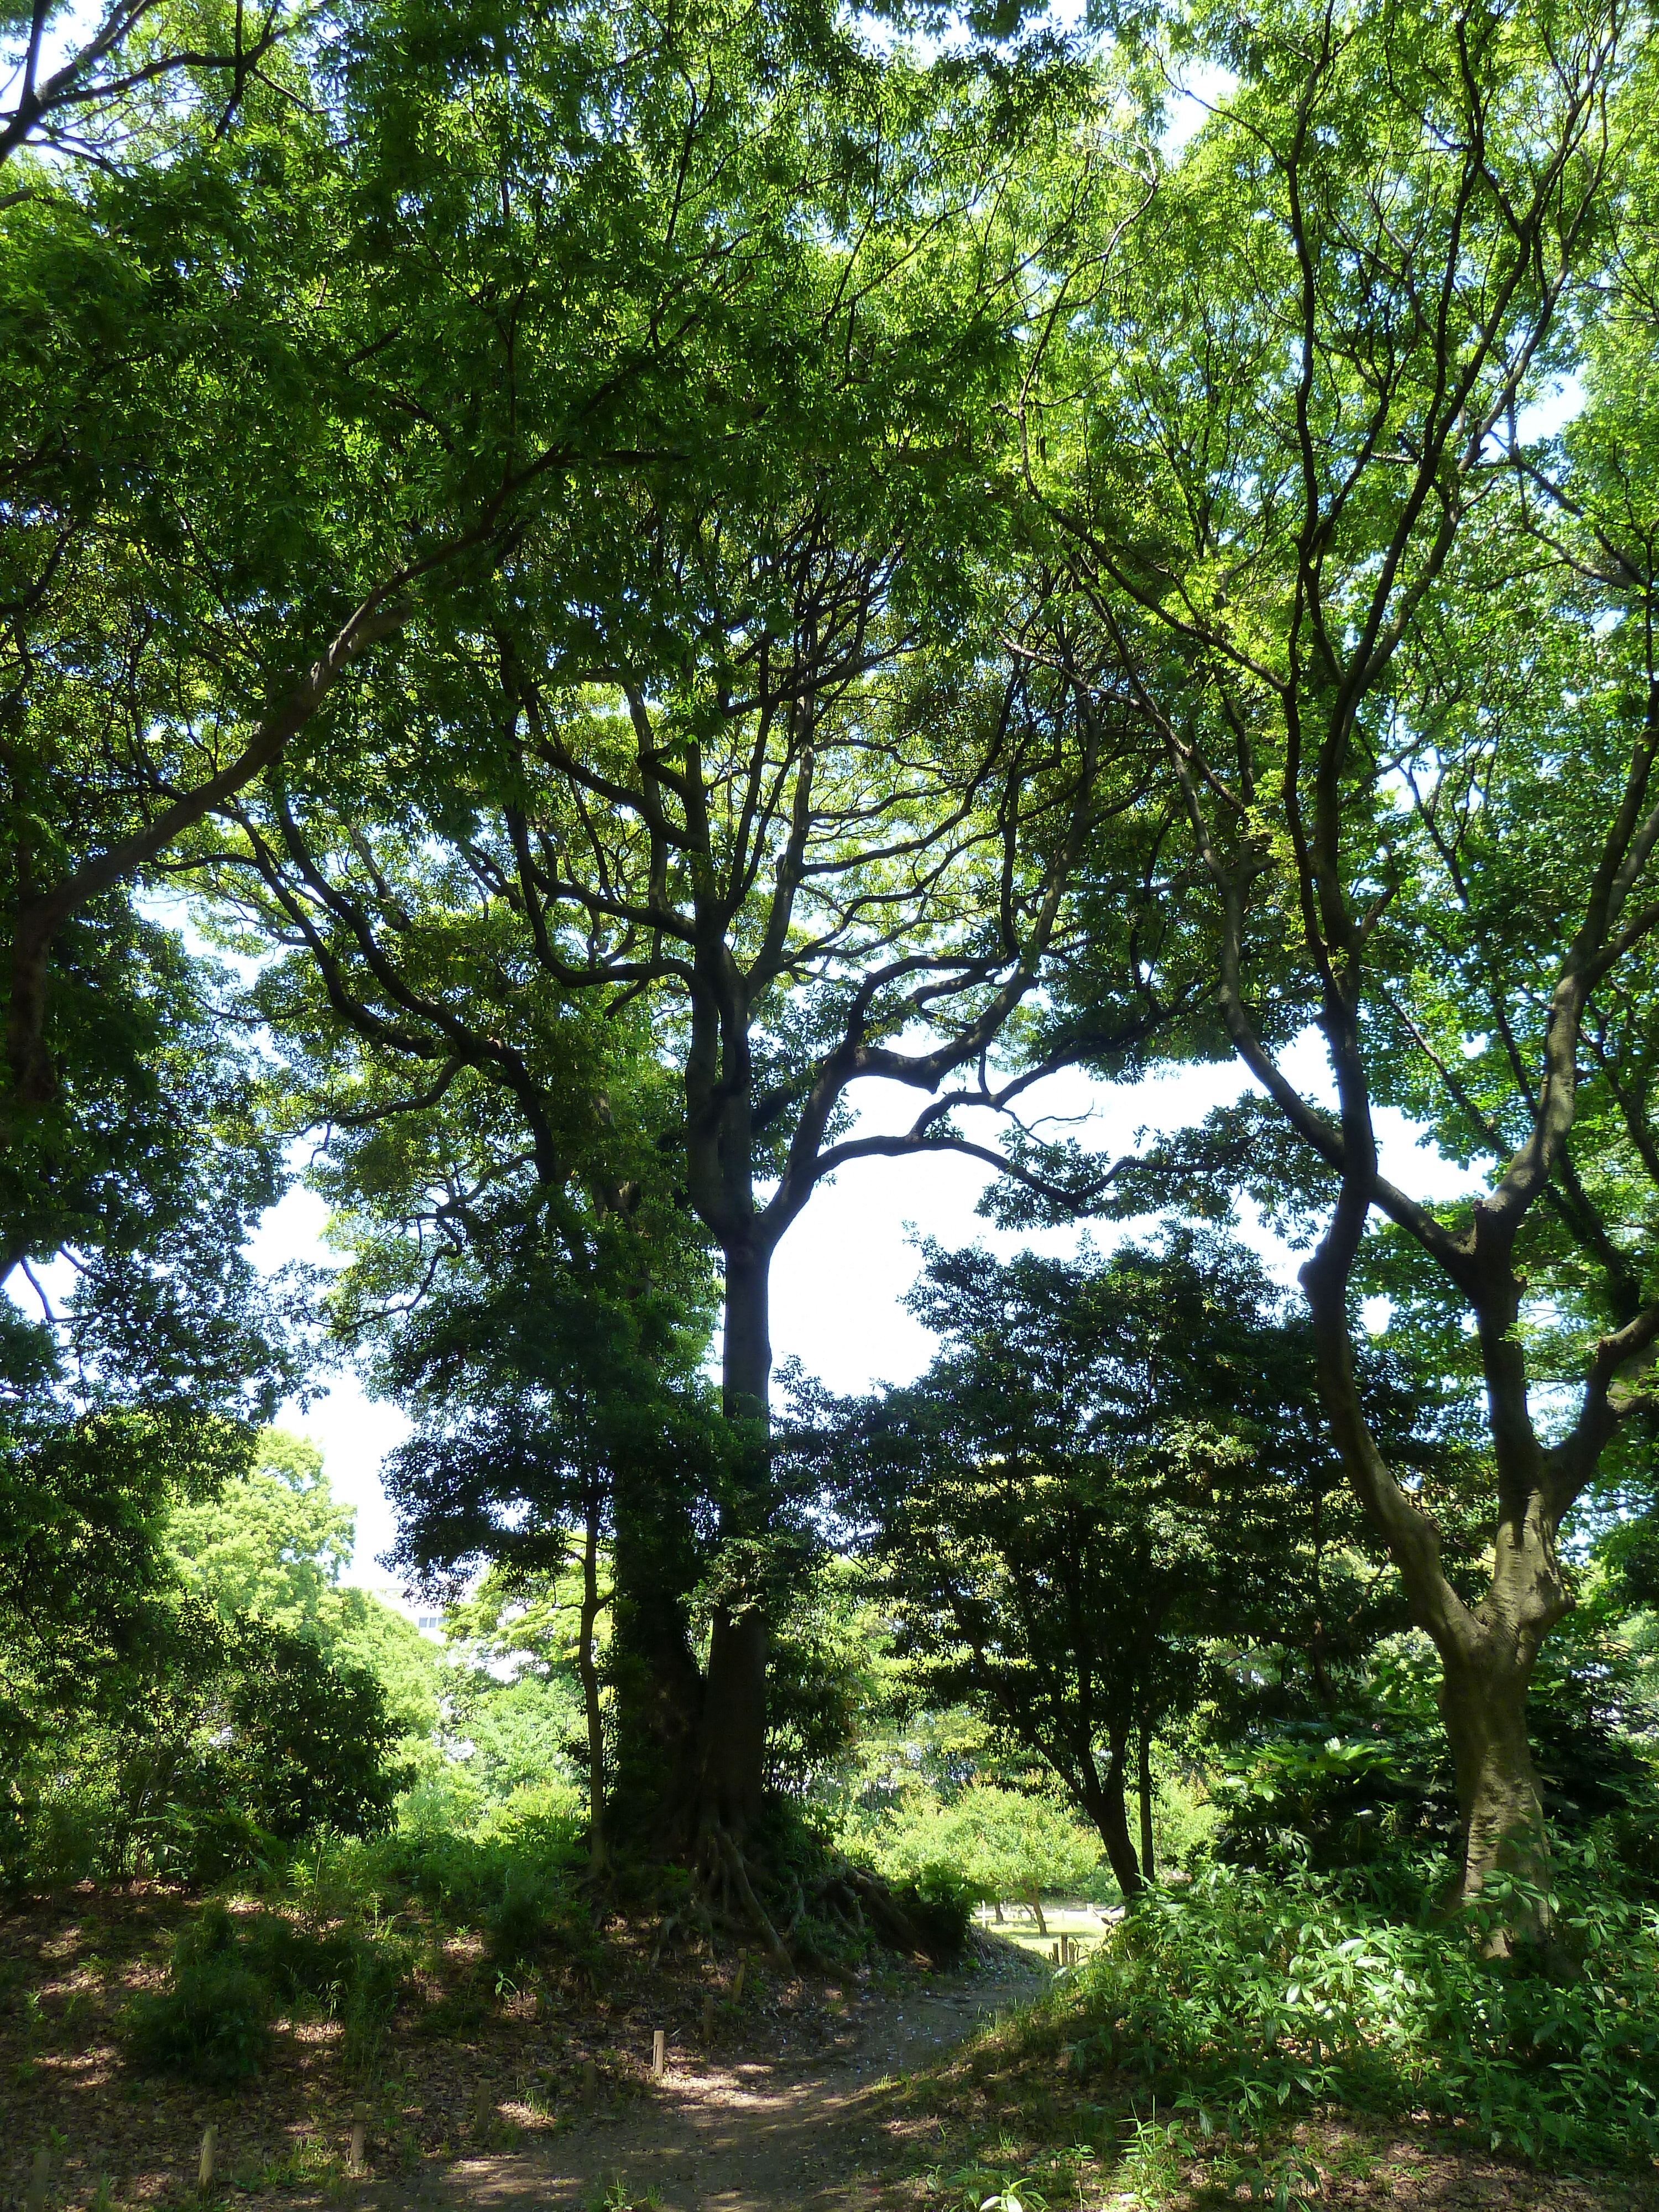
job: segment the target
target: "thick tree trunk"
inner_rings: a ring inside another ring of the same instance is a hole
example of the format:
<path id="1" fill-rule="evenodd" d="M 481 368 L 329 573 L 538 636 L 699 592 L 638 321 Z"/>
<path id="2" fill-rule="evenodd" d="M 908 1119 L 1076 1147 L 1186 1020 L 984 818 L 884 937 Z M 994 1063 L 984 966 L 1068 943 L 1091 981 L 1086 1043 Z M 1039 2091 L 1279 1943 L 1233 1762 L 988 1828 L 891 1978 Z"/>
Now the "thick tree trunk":
<path id="1" fill-rule="evenodd" d="M 1435 1644 L 1443 1668 L 1440 1704 L 1454 1762 L 1463 1832 L 1459 1894 L 1465 1902 L 1480 1896 L 1488 1876 L 1500 1869 L 1545 1882 L 1548 1867 L 1547 1830 L 1526 1729 L 1526 1695 L 1542 1639 L 1573 1603 L 1560 1566 L 1547 1459 L 1529 1419 L 1523 1353 L 1512 1334 L 1521 1286 L 1504 1264 L 1474 1303 L 1480 1327 L 1500 1498 L 1489 1589 L 1478 1607 L 1467 1606 L 1444 1572 L 1434 1522 L 1399 1486 L 1370 1433 L 1355 1380 L 1346 1313 L 1346 1276 L 1325 1267 L 1335 1231 L 1302 1273 L 1315 1321 L 1321 1391 L 1334 1439 L 1359 1499 L 1389 1547 L 1415 1620 Z M 1491 1938 L 1493 1949 L 1507 1950 L 1512 1939 L 1547 1936 L 1547 1913 L 1542 1906 L 1516 1912 Z"/>
<path id="2" fill-rule="evenodd" d="M 611 1638 L 607 1668 L 616 1698 L 616 1757 L 611 1778 L 616 1814 L 611 1829 L 623 1828 L 650 1850 L 672 1853 L 686 1847 L 693 1804 L 704 1685 L 690 1640 L 687 1595 L 697 1579 L 698 1544 L 679 1500 L 665 1497 L 654 1480 L 626 1466 L 617 1467 Z"/>
<path id="3" fill-rule="evenodd" d="M 1046 1940 L 1048 1933 L 1039 1893 L 1034 1889 L 1027 1893 L 1027 1901 L 1033 1913 L 1037 1931 L 1041 1938 Z"/>
<path id="4" fill-rule="evenodd" d="M 1479 1896 L 1488 1876 L 1499 1872 L 1516 1875 L 1542 1887 L 1548 1881 L 1549 1852 L 1541 1789 L 1528 1741 L 1525 1706 L 1533 1658 L 1513 1638 L 1491 1639 L 1472 1656 L 1455 1655 L 1443 1659 L 1440 1705 L 1453 1753 L 1462 1832 L 1462 1899 L 1468 1903 Z M 1538 1937 L 1547 1933 L 1547 1916 L 1540 1910 L 1518 1916 L 1512 1932 Z"/>
<path id="5" fill-rule="evenodd" d="M 716 1826 L 736 1838 L 744 1835 L 759 1816 L 763 1799 L 768 1627 L 757 1604 L 738 1613 L 724 1607 L 716 1611 L 713 1625 L 699 1748 L 697 1826 L 700 1832 Z"/>
<path id="6" fill-rule="evenodd" d="M 764 1796 L 768 1626 L 758 1592 L 749 1601 L 720 1605 L 713 1621 L 699 1743 L 696 1826 L 700 1833 L 715 1826 L 740 1837 L 758 1818 Z M 769 1302 L 770 1252 L 750 1248 L 726 1254 L 722 1401 L 726 1417 L 747 1429 L 744 1489 L 722 1517 L 722 1535 L 759 1536 L 766 1526 L 767 1438 L 771 1364 Z"/>

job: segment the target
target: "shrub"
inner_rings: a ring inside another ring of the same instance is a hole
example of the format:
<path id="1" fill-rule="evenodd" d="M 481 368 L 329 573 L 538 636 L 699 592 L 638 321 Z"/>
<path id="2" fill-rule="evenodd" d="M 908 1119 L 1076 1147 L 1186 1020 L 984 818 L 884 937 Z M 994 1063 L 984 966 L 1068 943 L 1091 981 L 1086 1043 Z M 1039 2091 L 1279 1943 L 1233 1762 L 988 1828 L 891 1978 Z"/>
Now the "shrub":
<path id="1" fill-rule="evenodd" d="M 928 1881 L 939 1880 L 939 1869 L 955 1869 L 954 1886 L 970 1903 L 1019 1898 L 1033 1902 L 1047 1893 L 1075 1892 L 1088 1885 L 1103 1855 L 1099 1838 L 1079 1821 L 1069 1808 L 1045 1796 L 978 1781 L 946 1805 L 919 1791 L 868 1838 L 881 1870 L 893 1881 L 914 1884 L 926 1894 Z"/>
<path id="2" fill-rule="evenodd" d="M 264 1978 L 277 1999 L 288 2003 L 307 1997 L 336 2003 L 358 1971 L 362 1944 L 349 1930 L 341 1927 L 320 1933 L 279 1912 L 264 1911 L 249 1917 L 242 1937 L 248 1965 Z"/>
<path id="3" fill-rule="evenodd" d="M 949 1865 L 932 1864 L 922 1869 L 915 1882 L 895 1893 L 898 1902 L 934 1957 L 960 1953 L 966 1942 L 978 1895 L 976 1889 Z"/>
<path id="4" fill-rule="evenodd" d="M 1556 1894 L 1558 1933 L 1577 1954 L 1577 1972 L 1564 1983 L 1547 1978 L 1537 1960 L 1486 1958 L 1480 1940 L 1496 1915 L 1516 1905 L 1516 1887 L 1493 1886 L 1481 1909 L 1437 1920 L 1425 1883 L 1415 1920 L 1390 1916 L 1342 1878 L 1294 1871 L 1267 1879 L 1254 1869 L 1213 1867 L 1182 1888 L 1154 1891 L 1109 1935 L 1081 1976 L 1085 2033 L 1073 2050 L 1074 2065 L 1127 2067 L 1148 2076 L 1159 2100 L 1248 2136 L 1278 2115 L 1329 2100 L 1366 2109 L 1426 2109 L 1477 2124 L 1491 2144 L 1529 2154 L 1646 2157 L 1659 2150 L 1659 2043 L 1652 1997 L 1659 1976 L 1659 1913 L 1587 1878 L 1601 1871 L 1581 1862 Z"/>
<path id="5" fill-rule="evenodd" d="M 484 1917 L 490 1959 L 498 1968 L 511 1973 L 531 1960 L 550 1934 L 552 1898 L 547 1881 L 532 1871 L 514 1868 L 508 1869 L 500 1896 L 488 1907 Z"/>
<path id="6" fill-rule="evenodd" d="M 234 1957 L 209 1957 L 176 1965 L 169 1990 L 142 1993 L 127 2006 L 121 2025 L 121 2044 L 125 2058 L 141 2071 L 175 2073 L 204 2083 L 229 2083 L 256 2073 L 264 2056 L 270 2038 L 270 1999 L 263 1981 Z"/>

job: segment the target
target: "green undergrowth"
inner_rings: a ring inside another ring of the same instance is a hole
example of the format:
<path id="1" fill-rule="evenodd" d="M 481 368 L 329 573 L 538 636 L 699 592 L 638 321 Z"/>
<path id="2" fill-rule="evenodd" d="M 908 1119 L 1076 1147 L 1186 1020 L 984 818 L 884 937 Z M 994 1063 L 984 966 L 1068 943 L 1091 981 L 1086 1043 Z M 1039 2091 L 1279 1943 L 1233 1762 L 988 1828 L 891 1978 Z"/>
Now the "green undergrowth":
<path id="1" fill-rule="evenodd" d="M 256 1889 L 204 1899 L 176 1939 L 165 1985 L 135 1996 L 119 2021 L 123 2055 L 136 2070 L 221 2083 L 249 2078 L 266 2062 L 278 2018 L 323 2017 L 338 2023 L 343 2058 L 356 2074 L 373 2066 L 400 2002 L 419 2001 L 415 2026 L 434 2034 L 468 2033 L 487 2021 L 501 1998 L 518 1993 L 552 1959 L 561 1973 L 595 1974 L 603 1948 L 575 1887 L 578 1828 L 561 1793 L 536 1792 L 471 1834 L 439 1824 L 411 1824 L 371 1840 L 313 1838 L 283 1861 L 262 1869 Z M 468 1964 L 453 1972 L 445 1947 L 460 1937 Z"/>
<path id="2" fill-rule="evenodd" d="M 1427 1877 L 1385 1895 L 1361 1877 L 1211 1867 L 1191 1881 L 1158 1887 L 1030 2009 L 1002 2023 L 908 2099 L 948 2110 L 956 2088 L 963 2156 L 925 2177 L 929 2203 L 947 2208 L 1012 2195 L 1030 2212 L 1091 2201 L 1095 2184 L 1152 2206 L 1178 2197 L 1194 2179 L 1283 2207 L 1315 2201 L 1336 2152 L 1319 2149 L 1324 2130 L 1387 2127 L 1408 2114 L 1445 2123 L 1448 2139 L 1546 2166 L 1617 2167 L 1650 2173 L 1659 2149 L 1659 1914 L 1651 1903 L 1596 1884 L 1600 1869 L 1585 1857 L 1565 1869 L 1552 1898 L 1556 1942 L 1550 1955 L 1489 1956 L 1491 1928 L 1531 1901 L 1516 1886 L 1493 1887 L 1480 1909 L 1444 1917 Z"/>

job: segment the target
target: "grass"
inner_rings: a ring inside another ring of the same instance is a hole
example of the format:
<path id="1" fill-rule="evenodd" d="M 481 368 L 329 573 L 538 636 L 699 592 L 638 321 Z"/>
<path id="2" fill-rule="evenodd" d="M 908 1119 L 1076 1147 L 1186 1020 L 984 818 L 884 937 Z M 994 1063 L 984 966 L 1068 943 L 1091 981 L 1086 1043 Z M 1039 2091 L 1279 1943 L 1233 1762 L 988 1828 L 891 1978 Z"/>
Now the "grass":
<path id="1" fill-rule="evenodd" d="M 1003 1922 L 997 1923 L 988 1906 L 975 1910 L 975 1923 L 983 1932 L 1000 1937 L 1046 1963 L 1052 1963 L 1053 1947 L 1062 1936 L 1077 1941 L 1085 1954 L 1097 1946 L 1110 1924 L 1105 1918 L 1106 1908 L 1073 1900 L 1049 1905 L 1045 1900 L 1042 1911 L 1048 1934 L 1039 1933 L 1032 1911 L 1028 1905 L 1003 1904 Z"/>

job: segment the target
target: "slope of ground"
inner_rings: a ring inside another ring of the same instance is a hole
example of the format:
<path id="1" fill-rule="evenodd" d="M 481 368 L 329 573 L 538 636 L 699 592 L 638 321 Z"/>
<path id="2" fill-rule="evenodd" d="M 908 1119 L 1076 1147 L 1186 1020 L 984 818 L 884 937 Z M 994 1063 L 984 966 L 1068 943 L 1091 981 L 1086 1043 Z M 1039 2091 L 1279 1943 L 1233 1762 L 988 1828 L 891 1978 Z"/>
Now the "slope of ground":
<path id="1" fill-rule="evenodd" d="M 1011 2190 L 1029 2212 L 1208 2205 L 1246 2200 L 1261 2177 L 1138 2107 L 1133 2083 L 1076 2085 L 1043 2016 L 1018 2009 L 1048 1986 L 1047 1968 L 1015 1945 L 981 1934 L 957 1973 L 909 1967 L 788 1981 L 731 1958 L 690 1960 L 672 1973 L 653 1966 L 648 1930 L 617 1929 L 580 1974 L 544 1971 L 532 1990 L 496 1989 L 465 1937 L 444 1939 L 367 2069 L 346 2069 L 337 2024 L 323 2014 L 279 2024 L 270 2065 L 252 2082 L 216 2090 L 134 2076 L 120 2058 L 112 2028 L 128 1994 L 161 1978 L 173 1935 L 194 1907 L 177 1893 L 140 1887 L 118 1895 L 86 1890 L 0 1923 L 0 2203 L 23 2203 L 40 2152 L 48 2154 L 45 2212 L 149 2212 L 202 2202 L 195 2184 L 203 2130 L 218 2131 L 210 2202 L 284 2212 L 342 2205 L 357 2212 L 970 2212 Z M 1324 2114 L 1295 2131 L 1297 2191 L 1309 2205 L 1401 2205 L 1410 2212 L 1613 2212 L 1659 2203 L 1659 2191 L 1639 2175 L 1535 2176 L 1452 2132 Z M 653 2031 L 663 2028 L 668 2051 L 662 2078 L 651 2075 Z M 348 2170 L 354 2118 L 365 2130 L 362 2172 Z"/>

